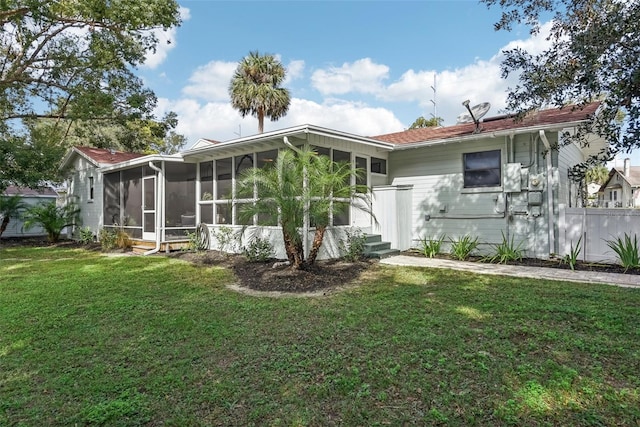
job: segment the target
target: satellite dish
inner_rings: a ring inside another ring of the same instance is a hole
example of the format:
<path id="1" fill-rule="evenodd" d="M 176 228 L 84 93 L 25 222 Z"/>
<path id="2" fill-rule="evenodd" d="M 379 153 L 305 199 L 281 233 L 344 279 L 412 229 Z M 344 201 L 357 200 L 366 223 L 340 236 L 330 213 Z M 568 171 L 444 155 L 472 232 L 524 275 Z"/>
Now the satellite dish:
<path id="1" fill-rule="evenodd" d="M 460 114 L 457 118 L 457 124 L 460 124 L 476 122 L 485 115 L 489 112 L 491 106 L 489 102 L 485 102 L 481 103 L 469 108 L 469 100 L 462 103 L 467 108 L 469 112 L 464 113 Z"/>

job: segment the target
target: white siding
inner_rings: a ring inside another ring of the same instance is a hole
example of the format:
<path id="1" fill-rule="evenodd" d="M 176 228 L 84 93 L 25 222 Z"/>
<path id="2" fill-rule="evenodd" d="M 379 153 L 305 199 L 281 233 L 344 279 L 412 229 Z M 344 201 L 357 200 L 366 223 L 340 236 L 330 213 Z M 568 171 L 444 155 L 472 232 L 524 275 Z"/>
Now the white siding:
<path id="1" fill-rule="evenodd" d="M 501 243 L 503 234 L 513 237 L 516 244 L 521 243 L 528 257 L 545 257 L 549 255 L 546 198 L 542 197 L 543 204 L 532 209 L 529 205 L 527 188 L 529 173 L 544 172 L 545 165 L 541 156 L 530 155 L 535 146 L 535 139 L 528 135 L 521 135 L 514 138 L 514 149 L 512 154 L 508 139 L 489 137 L 475 141 L 392 152 L 389 160 L 390 180 L 392 185 L 413 185 L 412 216 L 411 220 L 413 245 L 418 247 L 420 238 L 428 238 L 446 236 L 445 242 L 469 235 L 473 238 L 477 237 L 481 244 L 479 253 L 491 253 L 494 249 L 491 245 Z M 522 192 L 506 193 L 503 188 L 481 189 L 463 189 L 463 153 L 501 149 L 503 166 L 502 175 L 504 180 L 506 164 L 513 154 L 515 162 L 522 164 Z M 542 147 L 540 142 L 538 146 L 539 153 Z"/>
<path id="2" fill-rule="evenodd" d="M 11 217 L 7 228 L 2 235 L 2 238 L 15 237 L 45 236 L 47 233 L 39 226 L 35 226 L 28 231 L 23 229 L 23 222 L 21 219 Z M 22 200 L 23 203 L 30 206 L 42 203 L 49 203 L 56 200 L 57 196 L 32 196 L 30 197 L 23 197 Z M 0 222 L 2 221 L 2 217 L 0 214 Z"/>
<path id="3" fill-rule="evenodd" d="M 103 224 L 102 218 L 103 212 L 103 177 L 101 172 L 91 163 L 84 158 L 76 156 L 73 165 L 73 171 L 70 177 L 68 196 L 69 200 L 75 202 L 80 209 L 81 227 L 88 227 L 97 235 Z M 92 201 L 89 197 L 89 177 L 93 177 L 93 184 L 94 190 Z"/>

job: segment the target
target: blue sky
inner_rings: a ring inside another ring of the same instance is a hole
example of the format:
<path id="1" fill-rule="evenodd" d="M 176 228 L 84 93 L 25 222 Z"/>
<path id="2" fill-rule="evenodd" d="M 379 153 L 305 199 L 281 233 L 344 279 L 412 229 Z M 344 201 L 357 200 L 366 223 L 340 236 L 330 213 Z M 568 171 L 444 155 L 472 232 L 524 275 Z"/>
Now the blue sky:
<path id="1" fill-rule="evenodd" d="M 287 69 L 286 87 L 291 91 L 292 101 L 288 115 L 276 122 L 265 121 L 265 131 L 308 123 L 363 135 L 374 135 L 404 130 L 419 116 L 431 117 L 434 112 L 432 100 L 436 101 L 437 115 L 444 118 L 446 126 L 455 124 L 457 115 L 463 112 L 462 101 L 469 99 L 471 103 L 490 102 L 492 106 L 489 116 L 498 114 L 504 108 L 507 88 L 515 84 L 515 80 L 507 81 L 500 78 L 501 50 L 521 45 L 533 53 L 545 49 L 547 24 L 539 36 L 531 37 L 526 27 L 514 28 L 512 32 L 494 31 L 493 24 L 499 19 L 500 9 L 490 9 L 474 0 L 421 1 L 231 1 L 180 0 L 183 18 L 181 27 L 160 35 L 162 40 L 171 40 L 170 44 L 163 43 L 138 71 L 159 98 L 158 114 L 170 110 L 177 111 L 180 122 L 178 131 L 188 137 L 189 146 L 201 137 L 224 141 L 257 133 L 257 119 L 250 117 L 243 118 L 230 107 L 227 88 L 238 61 L 253 50 L 276 55 Z M 436 80 L 435 98 L 432 89 L 435 74 Z"/>

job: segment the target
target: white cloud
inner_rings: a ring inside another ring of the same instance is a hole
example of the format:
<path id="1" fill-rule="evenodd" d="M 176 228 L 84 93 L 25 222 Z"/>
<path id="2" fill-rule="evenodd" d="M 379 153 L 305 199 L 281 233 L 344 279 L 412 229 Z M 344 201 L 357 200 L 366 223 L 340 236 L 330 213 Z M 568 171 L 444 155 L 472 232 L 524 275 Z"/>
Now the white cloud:
<path id="1" fill-rule="evenodd" d="M 196 69 L 189 78 L 189 84 L 182 89 L 183 94 L 209 101 L 225 101 L 229 99 L 228 90 L 229 85 L 238 64 L 234 62 L 212 61 L 207 64 Z"/>
<path id="2" fill-rule="evenodd" d="M 383 89 L 383 81 L 388 78 L 389 70 L 389 66 L 374 63 L 370 58 L 364 58 L 351 63 L 345 63 L 340 67 L 331 67 L 325 70 L 321 69 L 314 72 L 311 78 L 312 86 L 318 90 L 322 95 L 341 94 L 345 94 L 351 92 L 357 92 L 367 94 L 374 94 Z"/>
<path id="3" fill-rule="evenodd" d="M 285 80 L 282 85 L 284 88 L 291 81 L 299 79 L 303 77 L 304 70 L 305 66 L 305 60 L 292 60 L 286 67 L 286 75 Z"/>
<path id="4" fill-rule="evenodd" d="M 142 65 L 142 67 L 153 69 L 157 68 L 167 57 L 169 52 L 175 48 L 177 44 L 176 37 L 176 27 L 173 27 L 167 30 L 152 30 L 158 40 L 155 51 L 149 51 L 146 56 L 145 61 Z M 180 16 L 183 22 L 190 19 L 190 9 L 180 6 L 179 10 Z"/>
<path id="5" fill-rule="evenodd" d="M 361 135 L 375 135 L 392 132 L 402 128 L 402 123 L 388 109 L 372 107 L 360 103 L 331 100 L 321 104 L 308 100 L 293 98 L 287 115 L 276 122 L 265 119 L 265 132 L 305 124 L 311 124 Z M 182 99 L 174 101 L 163 98 L 158 101 L 156 113 L 158 117 L 169 111 L 177 112 L 179 119 L 177 132 L 187 136 L 188 147 L 200 138 L 206 138 L 223 141 L 237 138 L 239 132 L 243 137 L 257 133 L 257 119 L 251 116 L 243 117 L 227 103 L 217 102 L 201 103 L 194 99 Z"/>

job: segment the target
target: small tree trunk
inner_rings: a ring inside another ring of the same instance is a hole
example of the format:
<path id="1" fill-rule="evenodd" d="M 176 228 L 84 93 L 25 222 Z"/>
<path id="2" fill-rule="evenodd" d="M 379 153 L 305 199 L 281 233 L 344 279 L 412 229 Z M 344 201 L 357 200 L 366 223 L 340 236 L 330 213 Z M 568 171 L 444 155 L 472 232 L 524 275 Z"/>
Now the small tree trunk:
<path id="1" fill-rule="evenodd" d="M 9 218 L 8 216 L 4 216 L 2 222 L 0 226 L 0 238 L 2 235 L 7 227 L 9 222 Z"/>
<path id="2" fill-rule="evenodd" d="M 326 227 L 317 226 L 314 235 L 312 246 L 310 251 L 309 256 L 306 261 L 308 265 L 314 264 L 322 244 L 326 229 Z"/>
<path id="3" fill-rule="evenodd" d="M 261 108 L 258 111 L 258 122 L 259 120 L 258 127 L 258 133 L 260 133 L 260 134 L 264 132 L 264 113 Z"/>
<path id="4" fill-rule="evenodd" d="M 290 237 L 287 233 L 283 235 L 284 241 L 286 254 L 292 268 L 297 269 L 301 269 L 302 265 L 304 261 L 304 256 L 301 245 L 296 243 L 294 239 Z"/>

